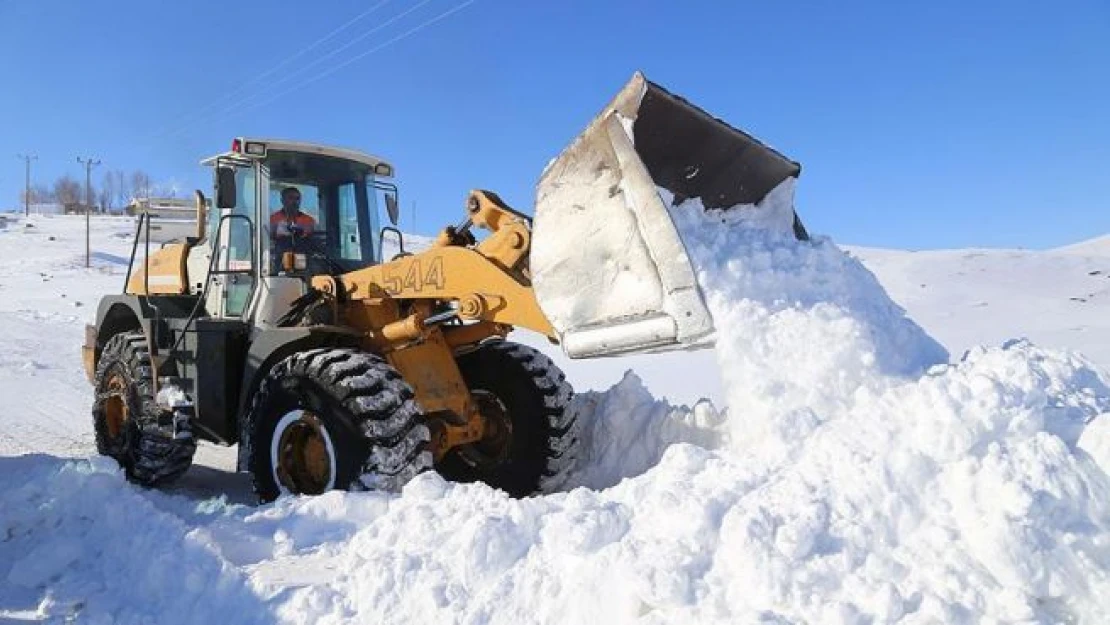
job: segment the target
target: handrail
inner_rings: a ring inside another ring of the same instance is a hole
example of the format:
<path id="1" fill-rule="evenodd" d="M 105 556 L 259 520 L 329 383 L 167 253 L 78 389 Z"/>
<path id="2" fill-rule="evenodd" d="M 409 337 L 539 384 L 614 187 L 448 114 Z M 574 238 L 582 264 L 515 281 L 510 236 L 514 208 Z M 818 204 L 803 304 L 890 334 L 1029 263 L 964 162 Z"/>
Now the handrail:
<path id="1" fill-rule="evenodd" d="M 255 253 L 255 242 L 252 235 L 252 239 L 250 249 L 250 269 L 238 269 L 234 270 L 230 269 L 222 270 L 217 269 L 210 272 L 214 275 L 240 275 L 249 274 L 253 275 L 258 269 L 258 260 Z M 239 219 L 243 220 L 247 223 L 248 231 L 253 232 L 253 222 L 249 216 L 238 214 L 222 215 L 216 231 L 220 232 L 225 221 L 229 222 L 234 219 Z M 218 241 L 214 249 L 219 246 Z"/>
<path id="2" fill-rule="evenodd" d="M 133 241 L 133 245 L 123 286 L 123 293 L 126 293 L 128 284 L 130 280 L 139 238 L 139 233 L 143 226 L 146 216 L 145 212 L 140 214 Z"/>
<path id="3" fill-rule="evenodd" d="M 204 287 L 197 303 L 203 303 L 213 276 L 222 275 L 249 275 L 256 278 L 259 268 L 259 260 L 254 243 L 253 239 L 250 246 L 250 267 L 246 269 L 217 269 L 223 251 L 218 240 L 225 223 L 239 218 L 246 222 L 248 231 L 253 232 L 253 220 L 245 215 L 231 214 L 222 216 L 218 223 L 212 247 L 212 252 Z M 144 295 L 150 297 L 149 284 L 150 227 L 150 215 L 144 210 L 139 216 L 124 284 L 123 293 L 127 293 L 127 285 L 130 281 L 141 231 L 143 235 L 146 258 L 144 258 Z M 252 280 L 251 289 L 247 296 L 248 301 L 252 300 L 258 285 L 258 280 Z M 185 328 L 195 316 L 195 310 L 187 322 Z"/>
<path id="4" fill-rule="evenodd" d="M 139 218 L 137 223 L 130 257 L 123 287 L 125 294 L 132 273 L 139 240 L 141 232 L 144 242 L 144 265 L 143 269 L 144 287 L 144 294 L 150 296 L 149 285 L 150 231 L 153 217 L 158 215 L 145 209 L 138 213 Z M 161 242 L 162 249 L 174 240 Z"/>
<path id="5" fill-rule="evenodd" d="M 144 289 L 143 295 L 149 298 L 150 294 L 149 287 L 150 230 L 150 215 L 144 211 L 139 214 L 139 220 L 137 224 L 127 270 L 123 287 L 123 293 L 126 294 L 132 273 L 139 240 L 140 230 L 144 235 L 144 265 L 143 269 Z M 154 310 L 154 323 L 149 326 L 153 335 L 148 342 L 152 357 L 158 354 L 158 338 L 157 334 L 161 318 L 161 310 L 154 302 L 149 301 L 145 302 Z M 155 379 L 155 387 L 157 390 L 157 379 Z"/>
<path id="6" fill-rule="evenodd" d="M 145 233 L 145 246 L 144 269 L 143 275 L 144 277 L 144 295 L 149 297 L 150 293 L 149 288 L 150 258 L 150 218 L 147 214 Z"/>

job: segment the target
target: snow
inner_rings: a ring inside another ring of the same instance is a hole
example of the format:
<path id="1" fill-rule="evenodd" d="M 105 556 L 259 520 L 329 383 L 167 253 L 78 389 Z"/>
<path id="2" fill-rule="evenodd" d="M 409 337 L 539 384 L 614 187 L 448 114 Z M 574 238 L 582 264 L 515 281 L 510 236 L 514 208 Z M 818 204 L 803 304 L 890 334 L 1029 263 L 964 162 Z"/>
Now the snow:
<path id="1" fill-rule="evenodd" d="M 1110 412 L 1095 418 L 1082 430 L 1077 446 L 1091 457 L 1098 466 L 1105 472 L 1110 474 Z"/>
<path id="2" fill-rule="evenodd" d="M 684 405 L 675 406 L 654 397 L 635 373 L 627 372 L 621 381 L 605 392 L 584 392 L 576 397 L 575 409 L 583 426 L 581 434 L 582 450 L 579 470 L 572 476 L 571 485 L 599 489 L 614 486 L 625 478 L 640 475 L 656 465 L 670 446 L 679 443 L 689 443 L 708 448 L 718 448 L 725 434 L 726 416 L 709 401 L 700 401 L 690 408 Z"/>
<path id="3" fill-rule="evenodd" d="M 1084 241 L 1078 243 L 1060 247 L 1055 249 L 1056 252 L 1086 255 L 1105 256 L 1110 255 L 1110 235 L 1104 235 Z"/>
<path id="4" fill-rule="evenodd" d="M 679 224 L 718 329 L 717 350 L 585 363 L 560 359 L 577 389 L 585 455 L 565 492 L 517 501 L 482 485 L 451 485 L 432 473 L 418 477 L 399 494 L 337 492 L 255 506 L 245 476 L 230 473 L 235 451 L 201 444 L 197 463 L 178 485 L 164 492 L 131 487 L 113 463 L 94 456 L 88 409 L 92 397 L 79 360 L 82 325 L 94 315 L 97 296 L 120 288 L 128 246 L 126 220 L 94 219 L 92 269 L 83 268 L 83 220 L 41 217 L 0 232 L 0 315 L 5 323 L 0 380 L 8 401 L 0 418 L 0 621 L 155 622 L 755 623 L 1110 622 L 1110 376 L 1073 347 L 1098 349 L 1110 343 L 1110 328 L 1062 296 L 1110 258 L 1091 252 L 944 251 L 931 253 L 858 250 L 847 256 L 825 238 L 800 244 L 772 224 L 765 229 L 720 228 L 713 221 L 739 219 L 684 208 Z M 977 292 L 998 312 L 993 321 L 971 315 L 965 296 Z"/>
<path id="5" fill-rule="evenodd" d="M 126 486 L 115 463 L 102 458 L 66 462 L 51 456 L 34 454 L 0 458 L 3 486 L 0 497 L 0 618 L 8 616 L 21 620 L 73 619 L 89 623 L 207 622 L 265 623 L 274 620 L 266 604 L 249 587 L 245 577 L 216 553 L 198 529 L 188 527 L 179 517 L 159 511 L 142 491 Z"/>
<path id="6" fill-rule="evenodd" d="M 1093 622 L 1110 618 L 1110 603 L 1102 595 L 1108 584 L 1105 551 L 1110 542 L 1110 479 L 1076 444 L 1086 424 L 1110 407 L 1110 387 L 1092 363 L 1078 356 L 1039 348 L 1021 340 L 995 348 L 976 348 L 950 366 L 943 349 L 903 315 L 867 271 L 824 238 L 801 244 L 784 231 L 740 227 L 744 214 L 708 214 L 690 205 L 677 216 L 718 329 L 717 353 L 728 392 L 731 458 L 750 474 L 752 496 L 741 500 L 727 513 L 737 520 L 743 543 L 718 580 L 707 574 L 706 585 L 736 586 L 730 602 L 800 620 L 954 621 L 965 615 L 998 620 L 1045 620 L 1071 614 Z"/>
<path id="7" fill-rule="evenodd" d="M 848 251 L 875 273 L 892 298 L 908 309 L 915 320 L 957 355 L 979 344 L 999 344 L 1011 338 L 1025 337 L 1039 344 L 1080 351 L 1104 369 L 1110 369 L 1110 316 L 1110 246 L 1096 241 L 1049 251 L 994 249 L 943 250 L 913 252 L 849 247 Z"/>
<path id="8" fill-rule="evenodd" d="M 156 404 L 167 410 L 192 406 L 192 402 L 184 390 L 175 385 L 169 384 L 160 388 L 155 398 Z"/>
<path id="9" fill-rule="evenodd" d="M 999 345 L 1011 338 L 1024 337 L 1042 345 L 1081 352 L 1105 371 L 1110 368 L 1110 235 L 1056 250 L 976 249 L 912 251 L 841 246 L 850 256 L 859 260 L 876 277 L 890 299 L 906 309 L 910 317 L 956 357 L 979 344 Z M 712 350 L 584 361 L 570 360 L 556 353 L 552 356 L 561 367 L 577 373 L 576 388 L 604 391 L 632 368 L 656 397 L 691 406 L 702 398 L 724 406 L 724 385 L 716 374 L 716 360 Z M 549 350 L 545 340 L 519 332 L 512 337 Z"/>

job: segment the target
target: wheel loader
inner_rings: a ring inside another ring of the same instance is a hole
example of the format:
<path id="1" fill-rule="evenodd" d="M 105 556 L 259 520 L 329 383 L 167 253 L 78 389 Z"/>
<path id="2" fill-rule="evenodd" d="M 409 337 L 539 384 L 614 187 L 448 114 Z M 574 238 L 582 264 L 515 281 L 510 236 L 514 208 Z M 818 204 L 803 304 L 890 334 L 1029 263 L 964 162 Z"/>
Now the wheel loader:
<path id="1" fill-rule="evenodd" d="M 198 439 L 239 447 L 238 468 L 251 474 L 257 494 L 265 502 L 286 493 L 317 494 L 333 489 L 398 489 L 416 473 L 434 469 L 452 481 L 484 481 L 517 497 L 563 486 L 578 456 L 578 425 L 566 376 L 541 352 L 508 339 L 514 328 L 540 333 L 575 359 L 710 346 L 713 326 L 665 200 L 700 198 L 706 210 L 758 210 L 769 193 L 799 176 L 798 164 L 636 73 L 611 102 L 540 175 L 533 217 L 513 209 L 491 191 L 470 191 L 461 223 L 447 227 L 422 251 L 407 251 L 397 223 L 398 191 L 391 162 L 358 151 L 294 141 L 238 137 L 228 151 L 201 161 L 213 169 L 213 203 L 198 190 L 196 235 L 150 249 L 150 218 L 139 216 L 123 293 L 102 298 L 83 347 L 84 363 L 95 393 L 92 411 L 97 450 L 119 461 L 131 481 L 150 486 L 167 485 L 189 468 Z M 805 239 L 805 230 L 794 215 L 794 235 Z M 285 195 L 301 204 L 287 207 Z"/>

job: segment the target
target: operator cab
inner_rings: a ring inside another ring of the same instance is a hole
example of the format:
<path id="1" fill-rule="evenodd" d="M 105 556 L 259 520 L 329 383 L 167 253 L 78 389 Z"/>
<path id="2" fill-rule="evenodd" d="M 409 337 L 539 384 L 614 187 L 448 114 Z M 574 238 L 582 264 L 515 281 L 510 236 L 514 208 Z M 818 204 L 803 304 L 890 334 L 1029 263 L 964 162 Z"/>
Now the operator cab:
<path id="1" fill-rule="evenodd" d="M 233 139 L 231 150 L 201 162 L 215 168 L 215 209 L 207 216 L 208 249 L 218 250 L 218 270 L 225 274 L 222 301 L 210 301 L 209 311 L 224 317 L 246 315 L 253 299 L 258 306 L 259 322 L 280 314 L 285 302 L 303 292 L 312 276 L 324 274 L 337 275 L 383 262 L 382 243 L 386 231 L 400 232 L 391 226 L 382 227 L 381 208 L 393 224 L 397 223 L 397 186 L 390 181 L 395 171 L 390 163 L 359 151 L 302 142 L 241 138 Z"/>
<path id="2" fill-rule="evenodd" d="M 202 163 L 216 167 L 217 210 L 210 213 L 208 231 L 215 234 L 220 218 L 229 213 L 247 217 L 257 226 L 260 267 L 264 275 L 337 273 L 351 271 L 381 262 L 380 238 L 381 226 L 380 209 L 385 208 L 394 222 L 397 209 L 397 187 L 389 181 L 394 172 L 392 165 L 382 159 L 353 150 L 293 141 L 235 138 L 229 152 L 207 159 Z M 282 192 L 295 189 L 300 198 L 299 211 L 304 219 L 296 219 L 283 210 Z M 283 266 L 283 252 L 294 252 L 294 266 Z M 311 228 L 286 228 L 287 224 L 300 224 L 310 222 Z M 242 255 L 242 245 L 232 245 Z"/>

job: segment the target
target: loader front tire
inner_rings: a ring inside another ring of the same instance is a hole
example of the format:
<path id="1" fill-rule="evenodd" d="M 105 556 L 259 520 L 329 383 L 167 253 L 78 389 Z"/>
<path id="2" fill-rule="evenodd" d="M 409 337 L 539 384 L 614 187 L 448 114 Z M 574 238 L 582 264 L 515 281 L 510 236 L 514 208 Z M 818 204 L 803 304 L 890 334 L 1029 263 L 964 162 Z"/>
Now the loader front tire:
<path id="1" fill-rule="evenodd" d="M 573 391 L 561 370 L 544 354 L 528 346 L 495 339 L 458 358 L 458 365 L 472 395 L 479 404 L 485 419 L 486 436 L 481 441 L 451 449 L 444 458 L 439 469 L 446 478 L 457 481 L 482 481 L 515 497 L 522 497 L 538 492 L 549 492 L 559 489 L 565 482 L 576 461 L 579 440 L 576 414 L 568 408 Z"/>
<path id="2" fill-rule="evenodd" d="M 191 430 L 186 427 L 175 431 L 172 414 L 163 411 L 156 403 L 153 390 L 153 368 L 144 336 L 140 331 L 116 334 L 106 344 L 96 370 L 92 413 L 96 445 L 99 453 L 115 459 L 125 471 L 129 480 L 144 486 L 163 486 L 171 483 L 187 471 L 191 464 L 196 446 Z"/>
<path id="3" fill-rule="evenodd" d="M 378 356 L 353 349 L 321 348 L 294 354 L 279 362 L 267 375 L 253 399 L 248 430 L 247 457 L 257 495 L 264 503 L 284 494 L 319 494 L 334 489 L 377 489 L 397 492 L 414 475 L 431 468 L 432 457 L 428 447 L 430 435 L 414 399 L 413 391 L 396 370 Z"/>

